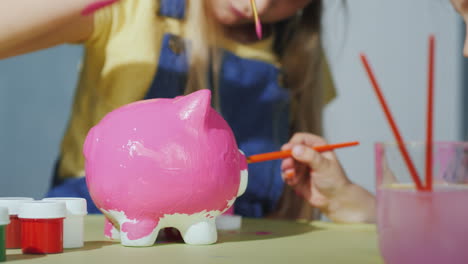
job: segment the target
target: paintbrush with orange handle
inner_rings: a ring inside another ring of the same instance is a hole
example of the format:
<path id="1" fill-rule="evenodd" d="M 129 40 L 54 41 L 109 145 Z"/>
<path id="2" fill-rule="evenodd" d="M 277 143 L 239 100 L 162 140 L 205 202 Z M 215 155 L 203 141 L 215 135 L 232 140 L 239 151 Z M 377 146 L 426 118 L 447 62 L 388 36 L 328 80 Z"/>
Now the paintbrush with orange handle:
<path id="1" fill-rule="evenodd" d="M 248 163 L 254 163 L 267 161 L 287 158 L 292 156 L 292 151 L 290 150 L 284 150 L 286 151 L 281 151 L 265 153 L 261 154 L 253 155 L 248 157 L 247 160 Z M 352 146 L 359 145 L 359 141 L 356 141 L 352 142 L 348 142 L 333 144 L 325 145 L 314 147 L 313 148 L 315 151 L 320 152 L 330 151 L 339 148 L 349 147 Z"/>

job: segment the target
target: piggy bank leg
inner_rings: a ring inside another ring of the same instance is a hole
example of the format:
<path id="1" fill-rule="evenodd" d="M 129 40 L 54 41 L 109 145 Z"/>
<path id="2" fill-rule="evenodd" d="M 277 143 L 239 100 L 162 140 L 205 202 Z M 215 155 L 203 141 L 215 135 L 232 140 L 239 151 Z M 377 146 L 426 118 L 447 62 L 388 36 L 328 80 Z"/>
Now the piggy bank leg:
<path id="1" fill-rule="evenodd" d="M 183 239 L 186 244 L 197 245 L 203 245 L 212 244 L 217 241 L 217 232 L 214 218 L 209 218 L 202 221 L 193 224 L 183 229 L 178 229 L 181 231 Z"/>
<path id="2" fill-rule="evenodd" d="M 104 234 L 108 239 L 115 240 L 120 240 L 120 234 L 119 230 L 115 227 L 111 221 L 106 217 L 105 220 L 105 225 Z"/>
<path id="3" fill-rule="evenodd" d="M 158 225 L 158 221 L 153 220 L 139 219 L 141 220 L 130 221 L 126 221 L 120 224 L 121 228 L 120 236 L 121 240 L 121 244 L 125 246 L 140 247 L 152 246 L 155 242 L 157 238 L 160 228 Z"/>

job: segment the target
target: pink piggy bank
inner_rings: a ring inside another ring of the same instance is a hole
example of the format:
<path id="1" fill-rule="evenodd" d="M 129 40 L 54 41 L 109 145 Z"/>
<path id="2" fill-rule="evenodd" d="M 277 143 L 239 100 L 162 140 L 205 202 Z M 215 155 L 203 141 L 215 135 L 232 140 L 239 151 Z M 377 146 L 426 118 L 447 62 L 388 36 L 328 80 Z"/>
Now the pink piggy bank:
<path id="1" fill-rule="evenodd" d="M 149 246 L 154 244 L 160 230 L 167 227 L 173 227 L 179 230 L 185 242 L 189 244 L 211 244 L 217 241 L 215 218 L 230 208 L 237 197 L 245 191 L 247 183 L 247 164 L 245 155 L 239 150 L 231 128 L 226 122 L 211 106 L 211 94 L 209 90 L 201 90 L 186 96 L 169 99 L 155 99 L 136 102 L 122 107 L 106 115 L 88 134 L 84 145 L 84 149 L 87 186 L 94 202 L 107 218 L 105 230 L 106 236 L 119 239 L 124 246 Z"/>

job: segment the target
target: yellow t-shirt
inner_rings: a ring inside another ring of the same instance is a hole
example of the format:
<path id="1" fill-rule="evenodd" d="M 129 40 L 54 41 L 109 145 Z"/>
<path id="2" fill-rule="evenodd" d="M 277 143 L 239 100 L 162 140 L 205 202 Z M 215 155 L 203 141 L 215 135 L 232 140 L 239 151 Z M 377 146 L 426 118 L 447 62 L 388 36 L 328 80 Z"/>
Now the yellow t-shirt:
<path id="1" fill-rule="evenodd" d="M 94 14 L 94 31 L 89 39 L 84 43 L 86 47 L 83 64 L 68 128 L 62 143 L 58 174 L 60 178 L 79 177 L 84 176 L 84 157 L 82 153 L 82 148 L 86 135 L 90 128 L 98 123 L 104 115 L 121 106 L 144 98 L 151 84 L 157 69 L 164 34 L 169 33 L 177 36 L 184 37 L 185 21 L 158 15 L 160 1 L 152 0 L 122 0 L 110 6 L 102 9 Z M 279 65 L 277 58 L 273 52 L 273 38 L 267 39 L 246 45 L 227 39 L 221 42 L 223 48 L 243 58 L 265 61 L 274 65 Z M 324 80 L 329 82 L 327 95 L 328 99 L 333 98 L 334 92 L 328 70 Z"/>

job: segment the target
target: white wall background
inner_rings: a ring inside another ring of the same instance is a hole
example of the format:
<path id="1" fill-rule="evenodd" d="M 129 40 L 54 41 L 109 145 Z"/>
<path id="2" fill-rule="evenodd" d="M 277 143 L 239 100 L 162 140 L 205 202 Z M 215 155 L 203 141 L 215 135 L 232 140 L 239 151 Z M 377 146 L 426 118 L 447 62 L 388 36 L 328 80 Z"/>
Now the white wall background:
<path id="1" fill-rule="evenodd" d="M 343 7 L 341 0 L 326 0 L 325 33 L 324 42 L 332 68 L 339 95 L 326 109 L 325 126 L 325 133 L 328 140 L 334 142 L 357 140 L 361 141 L 361 146 L 357 148 L 344 149 L 337 152 L 350 178 L 370 190 L 374 189 L 373 143 L 377 141 L 386 141 L 394 139 L 359 58 L 360 51 L 366 53 L 405 140 L 425 140 L 425 135 L 428 46 L 428 35 L 433 32 L 436 36 L 435 129 L 434 136 L 436 140 L 460 140 L 462 125 L 461 89 L 462 85 L 461 71 L 462 49 L 461 20 L 451 6 L 449 0 L 367 0 L 347 1 L 347 6 Z"/>
<path id="2" fill-rule="evenodd" d="M 22 56 L 0 61 L 0 196 L 25 196 L 37 198 L 42 198 L 49 188 L 53 167 L 59 151 L 59 146 L 68 118 L 78 73 L 78 67 L 82 50 L 79 46 L 62 46 L 56 48 Z"/>
<path id="3" fill-rule="evenodd" d="M 403 133 L 408 140 L 420 140 L 424 138 L 424 114 L 425 104 L 427 37 L 431 31 L 437 34 L 436 125 L 435 138 L 449 140 L 459 139 L 461 112 L 459 96 L 461 88 L 460 59 L 461 50 L 460 23 L 447 0 L 365 0 L 347 1 L 346 18 L 339 0 L 326 0 L 327 8 L 325 36 L 325 42 L 340 96 L 326 108 L 326 134 L 329 141 L 335 142 L 351 140 L 361 140 L 362 146 L 339 151 L 339 156 L 350 177 L 370 190 L 374 189 L 373 164 L 373 142 L 381 140 L 393 140 L 388 127 L 358 58 L 359 52 L 366 51 Z M 47 190 L 59 145 L 67 120 L 76 82 L 78 64 L 82 50 L 75 46 L 63 46 L 56 48 L 11 59 L 0 61 L 0 196 L 29 196 L 40 198 Z"/>

